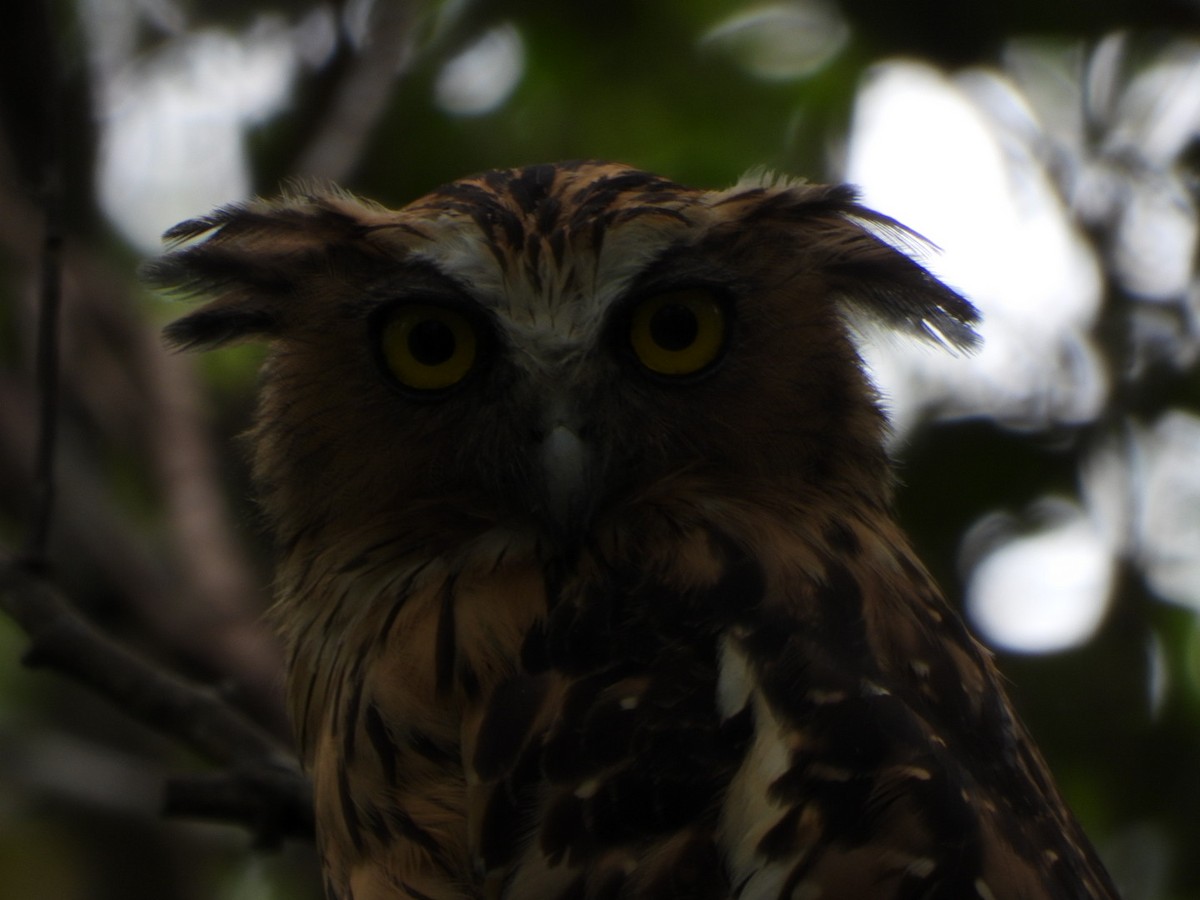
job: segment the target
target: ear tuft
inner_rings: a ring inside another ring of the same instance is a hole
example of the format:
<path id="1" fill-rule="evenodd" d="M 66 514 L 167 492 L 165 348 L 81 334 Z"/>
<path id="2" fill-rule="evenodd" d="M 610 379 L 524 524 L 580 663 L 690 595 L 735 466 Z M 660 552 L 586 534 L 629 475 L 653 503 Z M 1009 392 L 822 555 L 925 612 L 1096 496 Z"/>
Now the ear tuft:
<path id="1" fill-rule="evenodd" d="M 377 210 L 333 189 L 320 192 L 294 193 L 275 201 L 259 201 L 223 207 L 208 215 L 179 223 L 164 234 L 169 253 L 144 265 L 140 274 L 145 282 L 165 292 L 184 298 L 208 298 L 204 306 L 168 325 L 163 334 L 171 345 L 186 349 L 211 349 L 240 340 L 279 334 L 296 308 L 296 296 L 305 281 L 327 270 L 329 255 L 359 248 L 370 226 L 365 219 Z"/>
<path id="2" fill-rule="evenodd" d="M 897 221 L 857 203 L 857 191 L 849 185 L 810 185 L 790 184 L 783 187 L 759 186 L 738 192 L 724 202 L 747 201 L 740 219 L 745 226 L 773 221 L 787 229 L 797 253 L 820 271 L 832 292 L 852 316 L 878 322 L 955 350 L 968 351 L 977 346 L 980 339 L 973 327 L 980 319 L 978 311 L 966 298 L 936 278 L 917 259 L 937 248 L 929 241 Z"/>
<path id="3" fill-rule="evenodd" d="M 214 349 L 253 336 L 270 335 L 279 328 L 277 319 L 261 310 L 230 308 L 205 308 L 176 320 L 163 329 L 164 340 L 172 347 L 184 350 L 203 350 Z"/>
<path id="4" fill-rule="evenodd" d="M 830 273 L 844 284 L 843 297 L 850 311 L 877 320 L 906 332 L 932 341 L 953 351 L 971 352 L 978 347 L 981 340 L 974 327 L 981 319 L 978 309 L 965 297 L 941 281 L 917 260 L 938 249 L 931 241 L 892 218 L 855 204 L 856 208 L 843 212 L 844 220 L 858 230 L 865 242 L 858 252 L 834 265 Z"/>

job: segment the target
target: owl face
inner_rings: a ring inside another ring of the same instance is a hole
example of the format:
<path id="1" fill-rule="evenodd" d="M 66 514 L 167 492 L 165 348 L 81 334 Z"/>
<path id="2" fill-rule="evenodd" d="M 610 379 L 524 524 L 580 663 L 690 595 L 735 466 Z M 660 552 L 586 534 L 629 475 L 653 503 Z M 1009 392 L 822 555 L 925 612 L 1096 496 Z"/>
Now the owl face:
<path id="1" fill-rule="evenodd" d="M 355 528 L 374 520 L 435 521 L 452 540 L 499 526 L 533 531 L 547 540 L 574 541 L 615 508 L 652 507 L 664 497 L 710 505 L 726 495 L 792 498 L 816 491 L 886 491 L 881 420 L 851 341 L 846 315 L 853 311 L 962 344 L 970 339 L 971 307 L 880 236 L 900 226 L 858 206 L 847 189 L 747 182 L 725 192 L 701 192 L 620 165 L 577 163 L 489 173 L 448 185 L 396 212 L 331 193 L 231 209 L 176 229 L 175 238 L 209 237 L 157 264 L 156 277 L 219 296 L 168 331 L 181 344 L 215 344 L 258 333 L 274 341 L 266 378 L 258 446 L 275 448 L 257 462 L 261 481 L 281 491 L 323 485 L 311 515 L 327 524 L 352 508 Z"/>

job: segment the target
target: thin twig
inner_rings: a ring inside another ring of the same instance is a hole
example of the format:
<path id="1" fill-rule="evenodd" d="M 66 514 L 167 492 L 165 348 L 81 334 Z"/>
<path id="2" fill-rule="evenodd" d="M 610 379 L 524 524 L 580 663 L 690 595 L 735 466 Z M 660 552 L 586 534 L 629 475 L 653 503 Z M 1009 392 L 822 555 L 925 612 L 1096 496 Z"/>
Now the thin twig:
<path id="1" fill-rule="evenodd" d="M 61 148 L 61 70 L 56 57 L 50 60 L 50 76 L 43 87 L 48 105 L 44 111 L 44 183 L 42 187 L 44 218 L 40 274 L 41 278 L 36 353 L 37 382 L 40 401 L 34 484 L 34 507 L 25 549 L 26 559 L 39 566 L 45 565 L 55 494 L 54 474 L 59 394 L 58 361 L 58 323 L 61 297 L 63 236 L 62 229 L 62 204 L 63 180 Z M 46 48 L 53 57 L 57 51 L 52 39 Z"/>

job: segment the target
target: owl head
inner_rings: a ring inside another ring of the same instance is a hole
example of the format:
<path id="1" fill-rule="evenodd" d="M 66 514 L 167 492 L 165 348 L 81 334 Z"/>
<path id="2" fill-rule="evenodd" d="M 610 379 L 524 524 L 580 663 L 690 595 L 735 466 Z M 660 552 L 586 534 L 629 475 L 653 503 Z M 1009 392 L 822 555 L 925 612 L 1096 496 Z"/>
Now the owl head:
<path id="1" fill-rule="evenodd" d="M 254 439 L 256 473 L 265 505 L 285 545 L 315 531 L 379 530 L 456 543 L 499 526 L 536 533 L 548 540 L 574 540 L 619 510 L 654 510 L 671 503 L 674 516 L 702 516 L 706 507 L 748 496 L 767 506 L 816 498 L 884 504 L 889 490 L 882 415 L 856 353 L 852 330 L 867 320 L 960 348 L 973 344 L 974 308 L 901 250 L 921 241 L 897 223 L 856 203 L 852 188 L 749 179 L 728 190 L 705 192 L 621 165 L 581 162 L 491 172 L 451 183 L 395 212 L 329 189 L 221 209 L 168 231 L 174 249 L 149 267 L 152 281 L 207 298 L 206 304 L 167 327 L 167 339 L 181 347 L 214 347 L 249 338 L 271 343 Z"/>

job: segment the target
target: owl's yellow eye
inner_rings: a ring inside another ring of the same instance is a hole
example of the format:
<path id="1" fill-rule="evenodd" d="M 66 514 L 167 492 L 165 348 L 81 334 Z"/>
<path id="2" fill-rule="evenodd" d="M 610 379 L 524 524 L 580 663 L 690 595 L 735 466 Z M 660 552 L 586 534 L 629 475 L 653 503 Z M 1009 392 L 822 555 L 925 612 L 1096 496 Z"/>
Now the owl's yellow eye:
<path id="1" fill-rule="evenodd" d="M 451 387 L 461 381 L 471 370 L 477 358 L 479 341 L 474 325 L 466 316 L 452 309 L 428 304 L 407 304 L 397 308 L 385 324 L 380 339 L 383 358 L 391 372 L 403 386 L 422 391 L 434 391 Z"/>
<path id="2" fill-rule="evenodd" d="M 630 342 L 637 359 L 652 373 L 669 376 L 682 376 L 698 373 L 716 361 L 725 343 L 727 324 L 723 306 L 711 292 L 700 289 L 683 289 L 656 294 L 642 301 L 634 308 L 630 322 Z"/>

